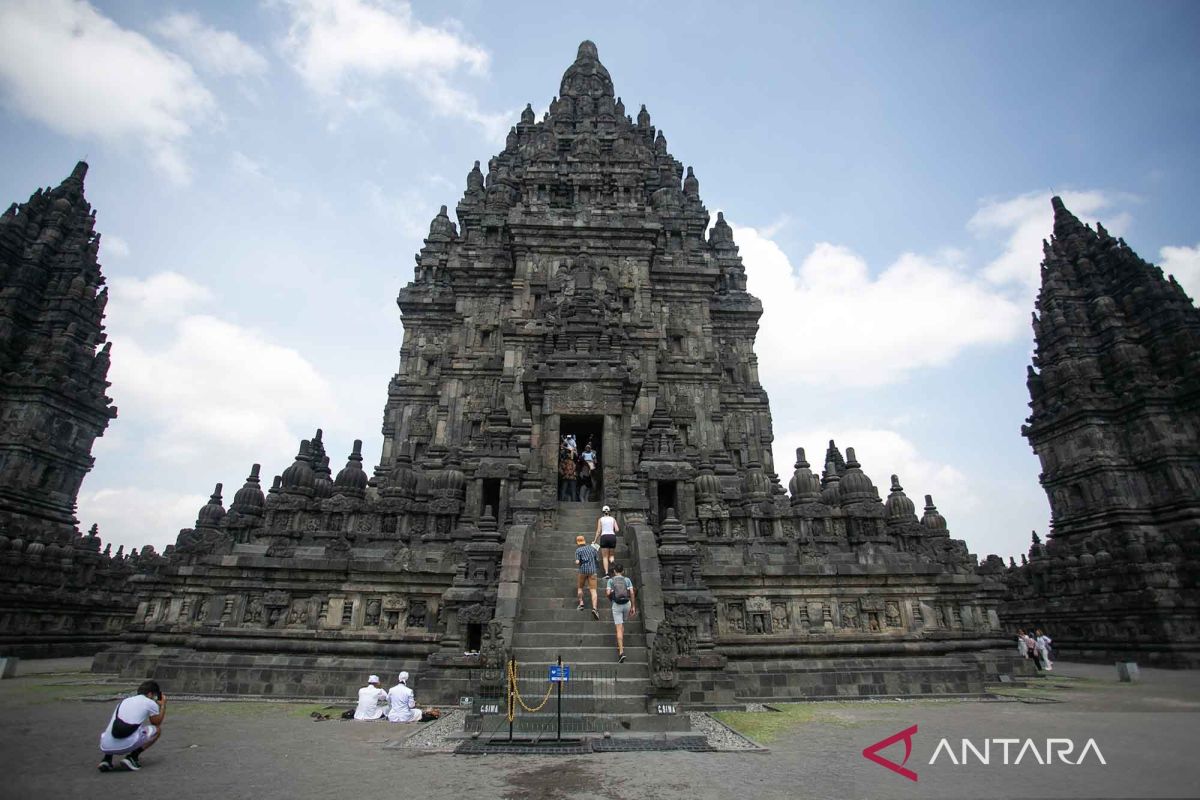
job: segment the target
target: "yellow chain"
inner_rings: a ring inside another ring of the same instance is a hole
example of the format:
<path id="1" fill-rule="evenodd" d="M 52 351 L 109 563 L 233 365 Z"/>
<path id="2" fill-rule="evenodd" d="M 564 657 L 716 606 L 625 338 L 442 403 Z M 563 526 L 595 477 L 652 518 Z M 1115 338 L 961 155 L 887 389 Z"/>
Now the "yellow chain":
<path id="1" fill-rule="evenodd" d="M 515 670 L 515 660 L 509 660 L 507 668 L 509 688 L 507 708 L 507 721 L 512 722 L 515 717 L 515 706 L 514 699 L 526 712 L 536 713 L 545 707 L 552 693 L 554 686 L 552 682 L 548 687 L 547 692 L 541 703 L 535 708 L 529 707 L 521 697 L 517 685 L 517 680 Z"/>

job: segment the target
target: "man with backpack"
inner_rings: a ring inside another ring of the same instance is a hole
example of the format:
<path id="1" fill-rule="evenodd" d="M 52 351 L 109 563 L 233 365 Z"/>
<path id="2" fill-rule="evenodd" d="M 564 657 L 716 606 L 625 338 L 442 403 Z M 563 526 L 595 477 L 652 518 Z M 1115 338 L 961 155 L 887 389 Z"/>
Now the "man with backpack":
<path id="1" fill-rule="evenodd" d="M 121 701 L 100 737 L 100 748 L 104 756 L 97 768 L 103 772 L 111 771 L 114 767 L 112 760 L 114 755 L 124 756 L 120 763 L 127 769 L 134 772 L 141 768 L 139 760 L 140 754 L 154 744 L 160 737 L 167 701 L 157 682 L 148 679 L 138 687 L 137 694 Z"/>
<path id="2" fill-rule="evenodd" d="M 612 604 L 612 614 L 616 631 L 618 655 L 618 662 L 624 662 L 626 658 L 623 645 L 623 633 L 625 620 L 636 616 L 636 594 L 631 580 L 623 575 L 623 566 L 614 562 L 611 567 L 612 575 L 607 582 L 606 593 Z"/>

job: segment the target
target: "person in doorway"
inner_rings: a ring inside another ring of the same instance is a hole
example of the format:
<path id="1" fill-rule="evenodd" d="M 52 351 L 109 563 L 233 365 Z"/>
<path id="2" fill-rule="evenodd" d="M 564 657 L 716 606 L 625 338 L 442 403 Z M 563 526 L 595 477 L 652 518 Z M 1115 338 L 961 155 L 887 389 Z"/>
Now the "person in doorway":
<path id="1" fill-rule="evenodd" d="M 606 593 L 612 604 L 612 614 L 616 632 L 618 655 L 618 662 L 624 662 L 626 658 L 623 639 L 625 621 L 636 616 L 636 594 L 632 581 L 624 576 L 622 566 L 618 563 L 612 563 L 612 576 L 607 580 Z"/>
<path id="2" fill-rule="evenodd" d="M 581 611 L 585 608 L 584 597 L 585 586 L 590 592 L 591 604 L 591 613 L 595 619 L 599 620 L 597 593 L 597 549 L 586 543 L 585 536 L 579 535 L 576 539 L 575 563 L 578 571 L 577 580 L 577 595 L 578 603 L 577 610 Z"/>
<path id="3" fill-rule="evenodd" d="M 611 564 L 615 561 L 619 525 L 611 513 L 610 507 L 606 505 L 602 509 L 602 515 L 598 518 L 595 533 L 594 543 L 598 544 L 600 551 L 602 564 L 605 576 L 609 576 Z"/>
<path id="4" fill-rule="evenodd" d="M 121 763 L 127 770 L 136 771 L 140 769 L 140 755 L 160 739 L 167 701 L 157 682 L 149 680 L 139 685 L 136 695 L 126 698 L 119 703 L 100 737 L 100 748 L 104 756 L 98 766 L 99 771 L 106 772 L 113 769 L 113 755 L 123 756 Z"/>
<path id="5" fill-rule="evenodd" d="M 594 469 L 598 466 L 597 455 L 592 445 L 590 440 L 585 446 L 581 454 L 583 460 L 589 464 L 592 469 Z"/>
<path id="6" fill-rule="evenodd" d="M 573 454 L 569 454 L 560 461 L 560 471 L 561 487 L 559 497 L 560 500 L 571 501 L 577 501 L 577 479 L 575 463 Z"/>
<path id="7" fill-rule="evenodd" d="M 1037 629 L 1035 640 L 1035 651 L 1043 669 L 1050 671 L 1054 668 L 1050 656 L 1050 647 L 1052 640 L 1041 629 Z"/>
<path id="8" fill-rule="evenodd" d="M 354 713 L 353 718 L 360 721 L 372 721 L 381 719 L 387 710 L 388 694 L 381 688 L 379 675 L 371 674 L 368 679 L 368 684 L 359 690 L 357 706 Z"/>
<path id="9" fill-rule="evenodd" d="M 419 722 L 422 718 L 422 711 L 416 707 L 415 694 L 407 685 L 410 676 L 407 671 L 401 671 L 398 676 L 398 683 L 387 692 L 388 705 L 387 714 L 388 721 L 393 723 L 408 722 Z"/>
<path id="10" fill-rule="evenodd" d="M 585 458 L 581 458 L 577 465 L 577 483 L 579 499 L 582 502 L 589 502 L 591 498 L 593 468 L 590 462 Z"/>

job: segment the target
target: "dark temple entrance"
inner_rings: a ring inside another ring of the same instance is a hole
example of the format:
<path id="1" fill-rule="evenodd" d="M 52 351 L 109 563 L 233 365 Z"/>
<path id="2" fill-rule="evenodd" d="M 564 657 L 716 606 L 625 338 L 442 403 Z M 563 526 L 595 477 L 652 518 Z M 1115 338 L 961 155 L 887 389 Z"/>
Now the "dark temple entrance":
<path id="1" fill-rule="evenodd" d="M 601 468 L 603 461 L 603 416 L 566 416 L 561 418 L 558 452 L 559 476 L 559 499 L 566 501 L 585 501 L 596 502 L 602 497 Z M 565 459 L 573 461 L 576 478 L 573 492 L 563 481 L 563 463 Z M 569 446 L 573 442 L 575 446 L 573 452 Z"/>

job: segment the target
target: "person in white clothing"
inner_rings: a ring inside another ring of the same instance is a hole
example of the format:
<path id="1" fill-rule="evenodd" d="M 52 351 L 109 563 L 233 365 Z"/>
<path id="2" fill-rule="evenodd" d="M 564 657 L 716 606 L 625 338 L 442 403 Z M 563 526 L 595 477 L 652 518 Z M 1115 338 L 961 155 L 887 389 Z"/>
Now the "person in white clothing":
<path id="1" fill-rule="evenodd" d="M 616 560 L 617 535 L 619 531 L 619 526 L 611 513 L 610 507 L 606 505 L 602 509 L 602 516 L 598 518 L 593 543 L 599 546 L 603 570 L 606 576 L 610 575 L 611 564 Z"/>
<path id="2" fill-rule="evenodd" d="M 1026 635 L 1024 629 L 1018 629 L 1016 636 L 1017 642 L 1017 653 L 1023 658 L 1028 658 L 1028 655 L 1026 641 Z"/>
<path id="3" fill-rule="evenodd" d="M 104 773 L 113 769 L 112 759 L 115 754 L 124 756 L 121 763 L 129 770 L 136 771 L 141 768 L 139 758 L 142 752 L 150 747 L 159 739 L 166 708 L 166 698 L 156 681 L 145 681 L 138 687 L 137 694 L 120 702 L 100 737 L 100 748 L 104 756 L 97 768 Z"/>
<path id="4" fill-rule="evenodd" d="M 1051 638 L 1044 633 L 1040 628 L 1036 630 L 1035 648 L 1037 656 L 1041 661 L 1042 667 L 1048 671 L 1053 670 L 1053 666 L 1050 656 L 1050 650 Z"/>
<path id="5" fill-rule="evenodd" d="M 367 721 L 378 720 L 382 718 L 387 710 L 388 694 L 380 686 L 380 678 L 376 675 L 371 675 L 368 680 L 368 685 L 358 691 L 358 703 L 354 715 L 354 720 Z"/>
<path id="6" fill-rule="evenodd" d="M 389 706 L 387 717 L 390 722 L 418 722 L 422 720 L 422 711 L 416 707 L 415 694 L 406 684 L 410 674 L 406 671 L 401 671 L 398 676 L 399 683 L 388 691 Z"/>

